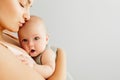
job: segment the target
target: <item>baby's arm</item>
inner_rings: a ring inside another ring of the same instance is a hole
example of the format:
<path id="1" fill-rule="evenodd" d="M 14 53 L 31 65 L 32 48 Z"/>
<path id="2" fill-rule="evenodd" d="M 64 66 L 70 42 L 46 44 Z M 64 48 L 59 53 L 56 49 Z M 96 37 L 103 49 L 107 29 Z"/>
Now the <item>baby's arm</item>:
<path id="1" fill-rule="evenodd" d="M 50 49 L 48 49 L 43 53 L 41 61 L 42 63 L 42 65 L 35 64 L 34 67 L 34 69 L 38 72 L 45 78 L 46 78 L 50 77 L 53 73 L 55 69 L 55 63 L 56 53 L 55 53 Z"/>

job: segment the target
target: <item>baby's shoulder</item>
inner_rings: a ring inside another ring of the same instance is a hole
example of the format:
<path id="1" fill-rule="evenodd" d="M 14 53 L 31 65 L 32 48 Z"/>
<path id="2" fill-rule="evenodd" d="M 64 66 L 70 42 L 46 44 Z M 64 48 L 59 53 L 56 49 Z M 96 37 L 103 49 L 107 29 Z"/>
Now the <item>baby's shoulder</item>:
<path id="1" fill-rule="evenodd" d="M 46 49 L 43 54 L 42 57 L 44 59 L 48 58 L 52 58 L 55 59 L 56 58 L 56 54 L 53 50 L 49 48 L 50 49 Z"/>
<path id="2" fill-rule="evenodd" d="M 44 55 L 55 55 L 55 52 L 50 48 L 48 49 L 46 49 L 43 54 Z"/>

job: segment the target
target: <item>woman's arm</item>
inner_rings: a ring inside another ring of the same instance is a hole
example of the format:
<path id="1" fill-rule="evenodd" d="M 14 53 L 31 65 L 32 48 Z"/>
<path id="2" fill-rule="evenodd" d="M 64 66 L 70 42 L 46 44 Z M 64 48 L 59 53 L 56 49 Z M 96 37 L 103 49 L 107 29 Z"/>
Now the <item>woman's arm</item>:
<path id="1" fill-rule="evenodd" d="M 66 80 L 66 58 L 65 54 L 62 49 L 58 48 L 57 53 L 56 67 L 54 74 L 49 78 L 47 79 L 50 80 Z"/>
<path id="2" fill-rule="evenodd" d="M 43 77 L 31 68 L 29 66 L 25 65 L 21 62 L 11 53 L 10 52 L 6 47 L 0 44 L 0 80 L 44 80 Z"/>

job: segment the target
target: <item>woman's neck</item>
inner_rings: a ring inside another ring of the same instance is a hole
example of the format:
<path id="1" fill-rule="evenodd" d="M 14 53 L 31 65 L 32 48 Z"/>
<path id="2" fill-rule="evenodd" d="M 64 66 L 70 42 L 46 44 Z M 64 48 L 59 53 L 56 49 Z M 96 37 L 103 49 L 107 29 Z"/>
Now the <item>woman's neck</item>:
<path id="1" fill-rule="evenodd" d="M 0 26 L 0 41 L 4 41 L 4 40 L 2 36 L 3 32 L 4 29 Z"/>

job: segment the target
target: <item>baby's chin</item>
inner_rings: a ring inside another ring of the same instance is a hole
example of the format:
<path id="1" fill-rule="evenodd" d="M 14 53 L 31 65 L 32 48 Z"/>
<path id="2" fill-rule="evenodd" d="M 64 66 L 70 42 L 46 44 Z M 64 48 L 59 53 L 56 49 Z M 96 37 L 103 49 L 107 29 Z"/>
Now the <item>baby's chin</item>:
<path id="1" fill-rule="evenodd" d="M 30 53 L 28 54 L 32 57 L 34 57 L 39 56 L 35 53 Z"/>

